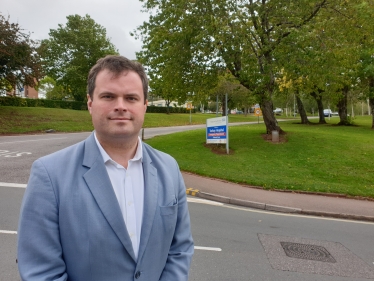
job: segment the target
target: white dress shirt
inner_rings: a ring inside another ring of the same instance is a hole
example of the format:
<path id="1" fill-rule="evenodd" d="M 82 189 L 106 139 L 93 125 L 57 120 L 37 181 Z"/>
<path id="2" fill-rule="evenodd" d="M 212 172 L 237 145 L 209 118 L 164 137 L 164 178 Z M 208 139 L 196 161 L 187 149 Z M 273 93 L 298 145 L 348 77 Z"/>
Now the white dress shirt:
<path id="1" fill-rule="evenodd" d="M 127 169 L 110 158 L 99 142 L 95 133 L 95 139 L 104 161 L 105 165 L 122 213 L 133 248 L 136 258 L 138 257 L 143 213 L 144 197 L 144 181 L 142 161 L 142 146 L 140 138 L 138 138 L 137 150 L 133 158 L 129 160 Z"/>

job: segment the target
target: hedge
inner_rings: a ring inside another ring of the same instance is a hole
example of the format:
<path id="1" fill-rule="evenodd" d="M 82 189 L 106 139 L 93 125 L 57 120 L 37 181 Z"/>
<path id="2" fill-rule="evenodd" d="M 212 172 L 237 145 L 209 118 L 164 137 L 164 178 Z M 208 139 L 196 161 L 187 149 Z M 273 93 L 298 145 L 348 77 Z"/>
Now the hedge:
<path id="1" fill-rule="evenodd" d="M 81 110 L 87 110 L 87 106 L 86 102 L 71 101 L 55 100 L 37 99 L 33 99 L 14 97 L 0 97 L 0 106 L 7 106 L 30 107 L 35 107 L 58 108 L 66 109 Z"/>
<path id="2" fill-rule="evenodd" d="M 70 101 L 55 100 L 37 99 L 33 99 L 14 97 L 0 97 L 0 106 L 6 106 L 29 107 L 36 107 L 57 108 L 79 110 L 87 110 L 87 106 L 86 102 Z M 152 105 L 147 107 L 147 113 L 167 113 L 167 107 L 160 107 Z M 186 108 L 178 107 L 169 107 L 169 113 L 190 113 Z M 196 113 L 195 109 L 192 109 L 192 113 Z"/>
<path id="3" fill-rule="evenodd" d="M 151 105 L 147 107 L 147 113 L 167 113 L 167 107 L 161 107 L 157 106 Z M 185 109 L 187 108 L 177 107 L 169 107 L 169 113 L 189 113 L 189 110 Z M 195 109 L 192 109 L 192 113 L 194 113 L 196 112 Z"/>

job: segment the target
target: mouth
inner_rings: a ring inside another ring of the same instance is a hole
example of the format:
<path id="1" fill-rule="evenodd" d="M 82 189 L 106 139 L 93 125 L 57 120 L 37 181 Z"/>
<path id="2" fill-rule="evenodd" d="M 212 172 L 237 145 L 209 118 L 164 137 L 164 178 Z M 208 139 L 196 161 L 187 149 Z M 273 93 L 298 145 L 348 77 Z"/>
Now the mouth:
<path id="1" fill-rule="evenodd" d="M 131 121 L 132 119 L 133 118 L 123 117 L 110 117 L 109 120 L 118 121 Z"/>

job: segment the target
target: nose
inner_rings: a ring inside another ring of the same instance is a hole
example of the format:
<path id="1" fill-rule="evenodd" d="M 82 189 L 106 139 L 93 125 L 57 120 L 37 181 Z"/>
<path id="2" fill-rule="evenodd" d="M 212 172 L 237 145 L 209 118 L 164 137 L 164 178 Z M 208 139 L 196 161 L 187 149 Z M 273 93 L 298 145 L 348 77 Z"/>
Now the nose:
<path id="1" fill-rule="evenodd" d="M 121 98 L 118 98 L 116 101 L 115 105 L 115 109 L 113 110 L 118 111 L 127 111 L 127 104 L 125 100 Z"/>

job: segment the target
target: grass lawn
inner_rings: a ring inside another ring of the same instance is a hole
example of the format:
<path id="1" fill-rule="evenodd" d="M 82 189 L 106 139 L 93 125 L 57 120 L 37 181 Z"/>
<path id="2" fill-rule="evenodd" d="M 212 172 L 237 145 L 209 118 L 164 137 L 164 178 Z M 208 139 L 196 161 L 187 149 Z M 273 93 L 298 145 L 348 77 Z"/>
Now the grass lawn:
<path id="1" fill-rule="evenodd" d="M 204 145 L 205 141 L 205 130 L 190 131 L 169 135 L 156 137 L 147 141 L 151 145 L 174 156 L 183 170 L 206 176 L 224 179 L 229 181 L 263 187 L 267 189 L 277 189 L 346 194 L 352 196 L 374 197 L 374 132 L 371 128 L 371 117 L 356 117 L 355 122 L 356 126 L 343 127 L 334 125 L 340 120 L 335 117 L 330 120 L 328 125 L 303 125 L 297 124 L 293 121 L 282 122 L 280 127 L 287 132 L 286 142 L 277 144 L 266 142 L 262 138 L 265 128 L 263 124 L 231 127 L 229 132 L 230 140 L 230 148 L 234 153 L 230 155 L 217 155 Z"/>
<path id="2" fill-rule="evenodd" d="M 53 129 L 58 132 L 71 132 L 92 131 L 91 117 L 88 111 L 82 111 L 63 109 L 37 108 L 27 107 L 16 107 L 0 106 L 0 134 L 35 133 L 40 133 L 49 129 Z M 175 114 L 147 113 L 145 117 L 144 128 L 154 127 L 179 126 L 190 124 L 190 114 Z M 206 119 L 216 117 L 216 114 L 191 114 L 191 124 L 206 124 Z M 230 115 L 230 122 L 238 122 L 257 121 L 257 117 L 240 115 Z"/>

